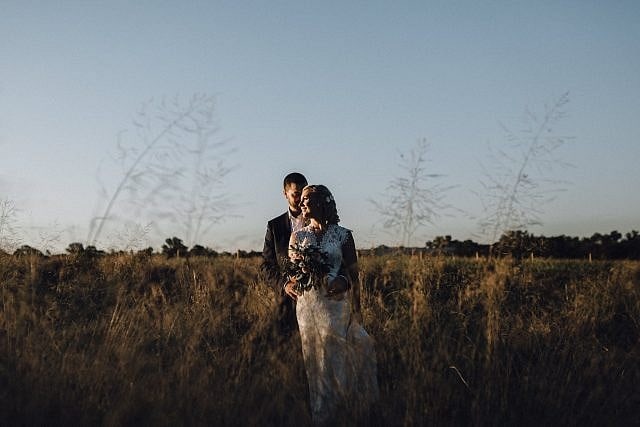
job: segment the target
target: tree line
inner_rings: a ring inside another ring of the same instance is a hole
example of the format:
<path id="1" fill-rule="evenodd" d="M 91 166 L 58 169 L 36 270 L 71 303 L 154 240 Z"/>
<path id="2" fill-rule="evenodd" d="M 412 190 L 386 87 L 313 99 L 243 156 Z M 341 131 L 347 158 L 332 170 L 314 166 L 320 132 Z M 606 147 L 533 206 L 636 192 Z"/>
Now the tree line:
<path id="1" fill-rule="evenodd" d="M 168 258 L 208 257 L 212 258 L 230 256 L 245 258 L 260 256 L 262 252 L 254 251 L 236 250 L 235 252 L 223 251 L 217 251 L 209 247 L 196 244 L 191 247 L 185 245 L 182 239 L 174 236 L 166 239 L 158 252 L 154 247 L 149 247 L 135 251 L 117 250 L 111 250 L 108 254 L 130 254 L 134 253 L 139 256 L 150 256 L 156 254 L 160 254 Z M 75 242 L 68 245 L 65 250 L 66 254 L 71 255 L 85 259 L 93 259 L 107 254 L 107 252 L 92 245 L 85 245 L 79 242 Z M 13 252 L 13 256 L 33 256 L 42 257 L 51 255 L 48 250 L 46 254 L 38 249 L 28 245 L 22 245 Z M 7 252 L 0 249 L 0 254 L 10 255 Z"/>
<path id="2" fill-rule="evenodd" d="M 555 236 L 534 235 L 525 230 L 516 230 L 503 233 L 494 244 L 482 244 L 469 240 L 461 241 L 453 239 L 449 236 L 439 236 L 425 244 L 425 250 L 429 252 L 463 256 L 487 255 L 504 256 L 510 255 L 518 259 L 526 257 L 560 258 L 571 259 L 612 259 L 616 260 L 629 259 L 640 259 L 640 235 L 638 231 L 634 230 L 623 235 L 615 230 L 607 234 L 595 233 L 589 237 L 576 237 L 563 235 Z"/>
<path id="3" fill-rule="evenodd" d="M 424 247 L 393 247 L 382 245 L 369 249 L 358 249 L 359 255 L 384 255 L 392 253 L 406 253 L 436 255 L 448 255 L 465 257 L 488 256 L 504 257 L 509 256 L 519 259 L 530 257 L 564 259 L 631 260 L 640 259 L 640 233 L 635 230 L 623 234 L 614 230 L 607 234 L 595 233 L 589 237 L 575 237 L 563 235 L 555 236 L 534 235 L 525 230 L 516 230 L 504 233 L 494 244 L 482 244 L 469 239 L 463 241 L 455 239 L 450 235 L 438 236 L 426 242 Z M 224 251 L 220 252 L 199 244 L 188 247 L 178 236 L 166 239 L 158 252 L 152 247 L 139 250 L 135 254 L 146 256 L 161 254 L 168 258 L 233 256 L 241 258 L 259 257 L 262 252 L 239 250 L 232 252 Z M 76 242 L 68 245 L 65 253 L 92 259 L 107 253 L 91 245 L 86 246 Z M 24 244 L 12 253 L 16 256 L 45 256 L 40 250 Z M 112 253 L 129 253 L 132 251 L 112 251 Z"/>

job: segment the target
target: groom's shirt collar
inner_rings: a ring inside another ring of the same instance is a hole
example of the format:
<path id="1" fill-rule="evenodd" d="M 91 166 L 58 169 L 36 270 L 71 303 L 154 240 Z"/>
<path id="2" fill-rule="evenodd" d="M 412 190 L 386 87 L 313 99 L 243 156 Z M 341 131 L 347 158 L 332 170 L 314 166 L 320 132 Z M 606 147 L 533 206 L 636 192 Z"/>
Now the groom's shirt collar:
<path id="1" fill-rule="evenodd" d="M 288 217 L 290 222 L 291 228 L 292 233 L 299 230 L 304 227 L 304 219 L 302 213 L 299 213 L 297 217 L 293 216 L 290 209 L 288 211 Z"/>

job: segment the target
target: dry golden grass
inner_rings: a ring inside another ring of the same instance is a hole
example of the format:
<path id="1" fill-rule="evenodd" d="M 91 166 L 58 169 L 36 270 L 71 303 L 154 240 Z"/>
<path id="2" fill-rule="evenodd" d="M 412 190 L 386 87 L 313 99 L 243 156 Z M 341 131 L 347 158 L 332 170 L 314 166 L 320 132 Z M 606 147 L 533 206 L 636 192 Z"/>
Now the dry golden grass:
<path id="1" fill-rule="evenodd" d="M 273 294 L 258 278 L 258 259 L 215 258 L 165 259 L 161 256 L 109 255 L 94 259 L 77 255 L 47 258 L 5 256 L 0 261 L 0 425 L 308 425 L 307 397 L 298 341 L 279 342 L 273 333 L 275 306 Z M 525 261 L 521 262 L 399 256 L 361 257 L 362 294 L 365 325 L 376 340 L 381 394 L 373 419 L 380 425 L 629 425 L 639 418 L 640 395 L 640 262 Z"/>

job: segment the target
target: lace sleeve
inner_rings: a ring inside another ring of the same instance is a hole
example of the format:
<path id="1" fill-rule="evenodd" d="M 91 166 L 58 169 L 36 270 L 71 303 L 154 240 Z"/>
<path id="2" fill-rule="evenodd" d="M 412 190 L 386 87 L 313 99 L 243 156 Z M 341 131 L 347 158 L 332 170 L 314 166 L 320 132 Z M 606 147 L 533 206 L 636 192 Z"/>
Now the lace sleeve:
<path id="1" fill-rule="evenodd" d="M 345 267 L 351 281 L 352 282 L 358 279 L 357 259 L 357 255 L 356 251 L 355 244 L 351 231 L 347 231 L 342 247 L 343 263 Z"/>

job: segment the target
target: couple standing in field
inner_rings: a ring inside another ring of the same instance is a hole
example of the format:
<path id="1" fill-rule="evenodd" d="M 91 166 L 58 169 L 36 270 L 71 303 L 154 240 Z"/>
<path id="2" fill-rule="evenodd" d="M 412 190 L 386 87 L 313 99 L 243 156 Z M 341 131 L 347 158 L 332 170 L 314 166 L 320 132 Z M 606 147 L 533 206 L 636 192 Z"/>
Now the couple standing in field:
<path id="1" fill-rule="evenodd" d="M 268 222 L 263 251 L 262 270 L 279 299 L 277 332 L 280 337 L 295 339 L 281 340 L 282 345 L 290 345 L 295 352 L 301 347 L 309 389 L 311 416 L 315 425 L 332 425 L 349 420 L 365 418 L 370 406 L 378 397 L 376 356 L 373 341 L 362 326 L 360 303 L 360 284 L 355 244 L 351 231 L 338 225 L 339 218 L 334 197 L 324 185 L 308 185 L 306 178 L 300 173 L 291 173 L 284 178 L 283 193 L 289 206 L 286 212 Z M 301 342 L 297 342 L 296 328 Z"/>

